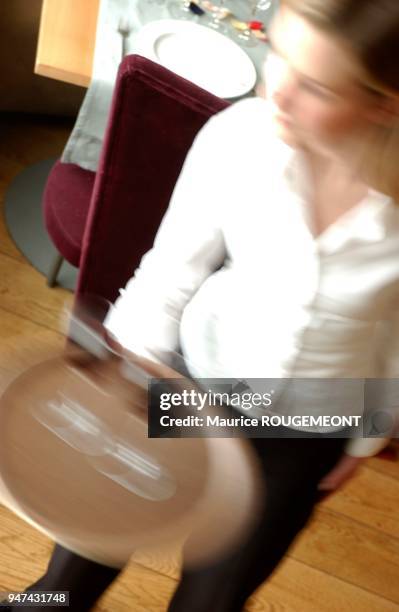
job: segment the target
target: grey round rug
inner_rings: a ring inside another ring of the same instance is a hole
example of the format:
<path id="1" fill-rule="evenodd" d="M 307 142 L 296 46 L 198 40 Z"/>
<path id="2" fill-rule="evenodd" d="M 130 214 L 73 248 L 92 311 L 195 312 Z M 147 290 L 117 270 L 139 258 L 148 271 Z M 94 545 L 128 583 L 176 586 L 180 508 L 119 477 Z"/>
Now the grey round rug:
<path id="1" fill-rule="evenodd" d="M 4 211 L 6 224 L 9 232 L 17 247 L 34 267 L 46 277 L 50 267 L 57 254 L 57 250 L 53 245 L 45 229 L 42 211 L 42 197 L 48 175 L 57 158 L 52 158 L 41 161 L 26 168 L 16 176 L 7 189 L 4 201 Z M 65 259 L 57 276 L 57 284 L 65 288 L 74 291 L 77 281 L 78 269 L 72 266 Z"/>

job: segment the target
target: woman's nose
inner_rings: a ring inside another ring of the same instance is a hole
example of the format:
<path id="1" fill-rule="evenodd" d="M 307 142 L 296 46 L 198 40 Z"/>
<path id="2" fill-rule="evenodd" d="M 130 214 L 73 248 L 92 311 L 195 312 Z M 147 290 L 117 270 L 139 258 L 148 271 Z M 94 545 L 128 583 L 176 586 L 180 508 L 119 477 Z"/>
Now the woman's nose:
<path id="1" fill-rule="evenodd" d="M 266 89 L 269 89 L 272 100 L 282 111 L 287 111 L 294 100 L 295 87 L 296 87 L 295 75 L 287 62 L 280 57 L 272 53 L 268 57 L 265 68 L 265 73 Z"/>
<path id="2" fill-rule="evenodd" d="M 285 112 L 289 111 L 295 99 L 295 81 L 293 77 L 286 75 L 276 86 L 272 95 L 273 101 L 279 109 Z"/>

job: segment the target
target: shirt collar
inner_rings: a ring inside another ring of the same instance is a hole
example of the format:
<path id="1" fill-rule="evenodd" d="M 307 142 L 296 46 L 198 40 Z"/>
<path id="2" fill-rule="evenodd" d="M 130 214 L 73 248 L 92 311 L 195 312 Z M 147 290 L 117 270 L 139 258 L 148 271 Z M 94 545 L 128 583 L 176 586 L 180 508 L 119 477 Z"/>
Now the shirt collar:
<path id="1" fill-rule="evenodd" d="M 361 202 L 345 213 L 315 239 L 312 238 L 320 250 L 327 253 L 334 252 L 346 245 L 353 242 L 372 243 L 382 241 L 387 235 L 388 228 L 387 221 L 388 205 L 392 203 L 392 197 L 370 188 L 367 195 Z M 302 206 L 304 222 L 308 224 L 307 194 L 309 186 L 305 168 L 303 155 L 297 150 L 285 145 L 285 162 L 283 171 L 285 179 L 291 190 L 299 197 L 299 201 Z"/>

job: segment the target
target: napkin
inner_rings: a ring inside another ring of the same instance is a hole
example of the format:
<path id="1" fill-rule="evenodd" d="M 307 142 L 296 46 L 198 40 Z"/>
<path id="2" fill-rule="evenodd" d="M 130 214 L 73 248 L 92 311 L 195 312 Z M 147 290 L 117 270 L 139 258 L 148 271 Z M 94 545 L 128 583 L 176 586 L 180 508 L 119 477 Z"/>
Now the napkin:
<path id="1" fill-rule="evenodd" d="M 100 0 L 93 67 L 92 79 L 81 107 L 75 125 L 61 157 L 62 163 L 74 163 L 87 170 L 97 171 L 99 158 L 112 98 L 118 68 L 124 53 L 132 53 L 132 39 L 140 27 L 147 21 L 158 18 L 166 17 L 166 7 L 136 0 Z M 121 33 L 120 27 L 127 32 L 124 38 Z"/>

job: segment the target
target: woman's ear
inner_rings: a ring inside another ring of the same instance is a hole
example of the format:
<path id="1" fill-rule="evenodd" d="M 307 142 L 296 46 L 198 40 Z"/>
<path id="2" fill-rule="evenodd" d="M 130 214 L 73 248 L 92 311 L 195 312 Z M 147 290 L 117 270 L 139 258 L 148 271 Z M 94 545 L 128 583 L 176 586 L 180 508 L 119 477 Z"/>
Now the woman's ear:
<path id="1" fill-rule="evenodd" d="M 378 94 L 373 94 L 376 98 L 372 104 L 371 109 L 369 112 L 369 117 L 373 122 L 386 127 L 390 127 L 399 121 L 399 95 L 376 93 Z"/>

